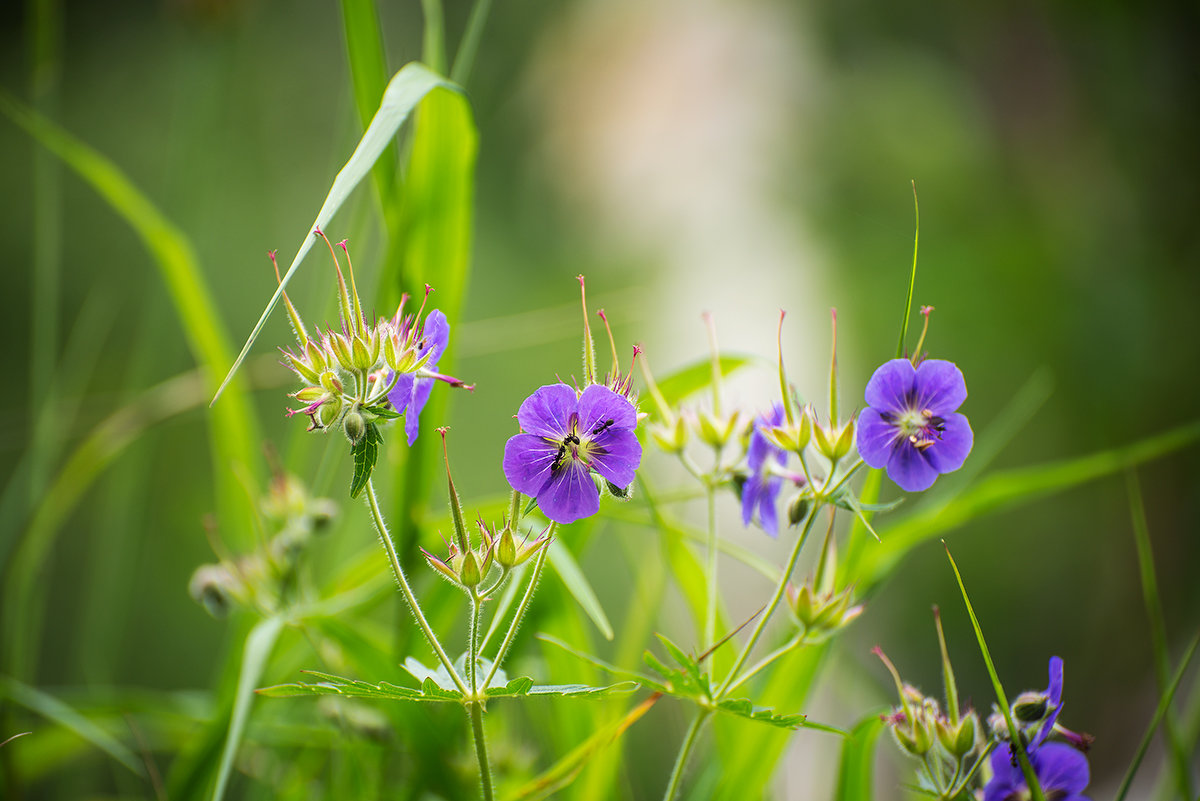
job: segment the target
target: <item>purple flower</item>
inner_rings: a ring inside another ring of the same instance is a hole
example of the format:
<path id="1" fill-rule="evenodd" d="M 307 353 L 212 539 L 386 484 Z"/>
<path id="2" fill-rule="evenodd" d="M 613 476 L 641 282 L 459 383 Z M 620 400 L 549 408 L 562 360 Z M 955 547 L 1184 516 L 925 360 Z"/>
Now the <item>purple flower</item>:
<path id="1" fill-rule="evenodd" d="M 388 394 L 388 398 L 397 413 L 403 413 L 405 417 L 405 427 L 408 445 L 413 446 L 419 432 L 419 416 L 429 398 L 435 379 L 431 377 L 419 377 L 412 373 L 404 373 L 399 376 L 395 385 Z M 430 354 L 423 366 L 423 370 L 432 373 L 436 373 L 438 360 L 447 347 L 450 329 L 446 316 L 439 310 L 432 310 L 425 319 L 422 331 L 422 343 L 418 351 L 421 357 Z"/>
<path id="2" fill-rule="evenodd" d="M 636 410 L 628 399 L 603 385 L 590 385 L 578 396 L 572 387 L 561 383 L 541 387 L 522 403 L 517 416 L 522 432 L 507 440 L 503 461 L 506 478 L 514 489 L 536 499 L 544 514 L 553 521 L 563 525 L 594 514 L 599 509 L 599 491 L 591 475 L 592 471 L 621 489 L 632 483 L 641 458 L 641 447 L 634 433 L 637 420 Z"/>
<path id="3" fill-rule="evenodd" d="M 1089 781 L 1089 766 L 1084 755 L 1070 746 L 1060 743 L 1048 743 L 1028 753 L 1031 764 L 1046 798 L 1055 801 L 1089 801 L 1082 793 Z M 1030 794 L 1022 771 L 1009 749 L 999 748 L 992 753 L 990 760 L 993 776 L 984 789 L 984 801 L 1020 801 L 1029 798 Z"/>
<path id="4" fill-rule="evenodd" d="M 756 418 L 747 451 L 747 460 L 750 473 L 742 489 L 742 513 L 744 525 L 749 526 L 756 513 L 760 525 L 769 536 L 777 538 L 779 525 L 776 507 L 776 502 L 784 482 L 783 477 L 773 474 L 770 469 L 771 462 L 783 467 L 786 462 L 786 453 L 769 442 L 763 428 L 781 426 L 784 421 L 784 410 L 781 404 L 776 404 L 770 413 Z"/>
<path id="5" fill-rule="evenodd" d="M 856 435 L 856 446 L 864 461 L 873 468 L 887 468 L 888 476 L 905 491 L 921 491 L 931 486 L 939 474 L 951 472 L 961 467 L 973 444 L 973 433 L 965 416 L 955 412 L 968 395 L 961 371 L 952 363 L 942 360 L 926 360 L 915 368 L 907 359 L 894 359 L 880 366 L 867 384 L 865 395 L 868 407 L 859 414 Z"/>
<path id="6" fill-rule="evenodd" d="M 1053 730 L 1062 707 L 1063 675 L 1063 660 L 1057 656 L 1052 656 L 1049 662 L 1049 685 L 1043 693 L 1049 704 L 1048 715 L 1040 726 L 1031 744 L 1031 748 L 1038 748 Z"/>

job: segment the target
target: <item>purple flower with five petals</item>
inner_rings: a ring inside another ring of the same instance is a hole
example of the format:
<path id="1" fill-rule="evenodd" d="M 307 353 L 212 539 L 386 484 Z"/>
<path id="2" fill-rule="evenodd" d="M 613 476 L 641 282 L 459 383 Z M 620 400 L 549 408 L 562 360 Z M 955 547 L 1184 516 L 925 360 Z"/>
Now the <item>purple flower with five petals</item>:
<path id="1" fill-rule="evenodd" d="M 1055 801 L 1089 801 L 1082 793 L 1090 780 L 1089 767 L 1085 756 L 1072 747 L 1061 743 L 1050 743 L 1030 751 L 1029 758 L 1035 774 L 1046 798 Z M 984 789 L 984 801 L 1022 801 L 1029 798 L 1030 794 L 1023 772 L 1011 754 L 1010 749 L 999 748 L 992 753 L 990 760 L 993 776 Z"/>
<path id="2" fill-rule="evenodd" d="M 951 472 L 961 467 L 973 444 L 973 433 L 965 416 L 956 411 L 968 395 L 961 371 L 952 362 L 941 360 L 926 360 L 916 368 L 907 359 L 894 359 L 877 368 L 864 391 L 868 407 L 859 414 L 856 433 L 856 446 L 864 462 L 875 468 L 886 468 L 888 476 L 905 491 L 921 491 L 931 486 L 939 474 Z"/>
<path id="3" fill-rule="evenodd" d="M 413 446 L 419 432 L 419 416 L 427 402 L 436 379 L 429 377 L 419 377 L 412 373 L 404 373 L 399 376 L 395 385 L 388 394 L 388 398 L 397 413 L 404 413 L 406 430 L 408 446 Z M 418 353 L 423 359 L 427 354 L 429 359 L 422 364 L 425 371 L 436 373 L 438 361 L 447 347 L 450 329 L 446 316 L 439 310 L 433 310 L 426 316 L 422 330 L 422 343 Z"/>
<path id="4" fill-rule="evenodd" d="M 628 399 L 603 385 L 588 385 L 579 396 L 572 387 L 561 383 L 541 387 L 522 403 L 517 416 L 522 432 L 507 440 L 503 461 L 504 474 L 514 489 L 536 499 L 546 517 L 562 525 L 595 514 L 599 508 L 599 491 L 591 475 L 592 470 L 618 488 L 625 488 L 632 482 L 641 459 L 641 446 L 634 433 L 637 421 L 637 411 Z"/>
<path id="5" fill-rule="evenodd" d="M 771 463 L 781 466 L 786 464 L 786 453 L 769 442 L 764 432 L 765 428 L 781 426 L 784 421 L 784 408 L 776 403 L 771 412 L 756 419 L 747 450 L 747 461 L 750 474 L 742 488 L 742 513 L 744 525 L 749 526 L 756 513 L 760 525 L 767 534 L 773 538 L 778 536 L 779 523 L 776 507 L 778 497 L 783 487 L 784 478 L 771 472 Z"/>

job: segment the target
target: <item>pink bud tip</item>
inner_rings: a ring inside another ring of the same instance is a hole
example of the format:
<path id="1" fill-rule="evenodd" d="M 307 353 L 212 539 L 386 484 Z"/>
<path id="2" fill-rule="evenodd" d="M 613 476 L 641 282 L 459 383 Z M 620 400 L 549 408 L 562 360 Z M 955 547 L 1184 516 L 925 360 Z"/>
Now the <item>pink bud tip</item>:
<path id="1" fill-rule="evenodd" d="M 920 312 L 923 316 L 928 317 L 931 312 L 935 310 L 933 306 L 921 306 Z"/>
<path id="2" fill-rule="evenodd" d="M 319 236 L 323 236 L 324 234 L 320 227 L 315 227 L 314 230 L 314 235 Z"/>
<path id="3" fill-rule="evenodd" d="M 640 354 L 644 352 L 643 347 L 639 344 L 634 344 L 633 349 L 634 355 L 634 359 Z"/>
<path id="4" fill-rule="evenodd" d="M 425 295 L 426 297 L 434 291 L 433 287 L 429 284 L 425 284 Z"/>
<path id="5" fill-rule="evenodd" d="M 836 322 L 837 315 L 837 311 L 835 306 L 834 308 L 831 308 L 831 316 L 832 320 Z"/>
<path id="6" fill-rule="evenodd" d="M 881 647 L 877 645 L 871 648 L 871 653 L 879 657 L 883 657 L 883 653 Z"/>
<path id="7" fill-rule="evenodd" d="M 606 319 L 605 311 L 602 309 L 597 310 L 597 314 L 603 321 L 607 322 L 607 317 Z"/>
<path id="8" fill-rule="evenodd" d="M 348 252 L 347 248 L 347 244 L 348 240 L 346 239 L 341 240 L 338 244 L 344 251 Z"/>
<path id="9" fill-rule="evenodd" d="M 581 274 L 576 276 L 581 286 L 581 288 L 584 286 L 585 282 L 585 276 Z"/>

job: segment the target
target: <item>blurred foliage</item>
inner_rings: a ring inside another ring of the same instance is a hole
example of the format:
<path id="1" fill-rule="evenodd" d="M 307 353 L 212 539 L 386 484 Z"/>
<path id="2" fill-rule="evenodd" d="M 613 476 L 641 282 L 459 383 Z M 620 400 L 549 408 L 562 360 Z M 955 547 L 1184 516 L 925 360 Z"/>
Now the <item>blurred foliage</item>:
<path id="1" fill-rule="evenodd" d="M 922 244 L 915 302 L 936 306 L 928 347 L 965 370 L 977 432 L 1009 413 L 1018 390 L 1043 368 L 1054 390 L 994 458 L 1000 470 L 1121 448 L 1192 421 L 1200 408 L 1197 216 L 1196 9 L 1180 4 L 796 4 L 535 2 L 493 7 L 466 85 L 479 133 L 470 280 L 454 330 L 457 372 L 479 386 L 430 414 L 450 422 L 457 484 L 467 498 L 491 498 L 502 486 L 499 454 L 519 402 L 534 387 L 574 372 L 579 350 L 574 275 L 587 273 L 594 306 L 608 308 L 619 342 L 643 341 L 662 374 L 703 355 L 700 309 L 741 307 L 723 329 L 757 343 L 753 355 L 773 360 L 775 310 L 785 305 L 801 330 L 784 343 L 800 374 L 827 357 L 824 308 L 837 305 L 843 325 L 843 406 L 853 406 L 871 368 L 891 354 L 912 244 L 911 180 L 922 199 Z M 116 797 L 206 797 L 224 735 L 242 647 L 256 620 L 244 611 L 218 623 L 187 597 L 189 575 L 214 557 L 203 522 L 218 509 L 204 387 L 177 304 L 136 232 L 87 184 L 54 162 L 15 124 L 0 122 L 6 312 L 0 324 L 10 391 L 0 415 L 0 557 L 8 596 L 12 556 L 40 507 L 57 513 L 70 499 L 45 493 L 70 457 L 115 419 L 132 437 L 60 523 L 43 574 L 21 577 L 32 586 L 41 643 L 20 686 L 65 702 L 99 730 L 49 729 L 0 749 L 5 776 L 18 743 L 31 798 Z M 363 19 L 316 0 L 172 0 L 155 4 L 28 1 L 0 32 L 0 84 L 115 165 L 185 240 L 214 301 L 212 338 L 240 339 L 275 288 L 265 250 L 294 246 L 362 132 L 376 58 L 348 59 L 345 27 Z M 1093 788 L 1116 785 L 1156 704 L 1154 653 L 1145 628 L 1126 490 L 1116 475 L 947 532 L 1007 686 L 1037 685 L 1050 653 L 1067 660 L 1073 724 L 1096 735 Z M 398 782 L 452 799 L 476 790 L 466 721 L 453 710 L 257 699 L 232 797 L 302 797 L 320 777 L 346 797 L 369 797 Z M 532 637 L 542 631 L 624 666 L 634 666 L 658 629 L 683 642 L 696 592 L 663 582 L 659 542 L 617 514 L 571 532 L 570 542 L 618 636 L 607 644 L 556 577 L 548 577 L 520 636 L 512 674 L 602 684 L 600 672 Z M 845 729 L 887 696 L 866 649 L 877 641 L 931 688 L 939 676 L 926 610 L 940 602 L 963 688 L 988 686 L 939 547 L 923 547 L 903 561 L 838 647 L 788 661 L 767 693 L 805 693 L 830 663 L 845 681 L 819 699 Z M 312 544 L 313 581 L 324 598 L 364 587 L 351 625 L 333 616 L 282 628 L 263 683 L 296 681 L 300 668 L 339 670 L 349 663 L 383 680 L 414 644 L 363 507 L 347 502 L 334 530 Z M 1194 446 L 1140 468 L 1169 651 L 1177 658 L 1200 614 L 1194 498 L 1200 489 L 1200 466 Z M 502 797 L 629 718 L 633 700 L 512 702 L 487 719 Z M 681 709 L 659 702 L 565 792 L 571 798 L 657 798 L 686 722 Z M 267 357 L 246 376 L 262 439 L 318 495 L 340 496 L 351 468 L 340 442 L 307 435 L 282 413 L 287 375 Z M 332 222 L 331 235 L 351 239 L 363 288 L 402 267 L 390 233 L 415 223 L 388 205 L 388 179 L 377 174 Z M 421 3 L 378 6 L 386 73 L 423 55 Z M 387 491 L 427 548 L 445 528 L 436 481 Z M 316 254 L 290 287 L 299 308 L 332 318 L 330 271 Z M 736 567 L 725 572 L 731 620 L 757 609 L 768 584 Z M 449 588 L 425 575 L 419 591 L 447 629 L 462 625 Z M 758 266 L 763 229 L 745 220 L 767 218 L 795 261 Z M 472 7 L 455 1 L 442 9 L 451 64 Z M 117 739 L 143 762 L 144 779 L 104 758 L 93 744 Z M 264 494 L 267 457 L 232 477 L 246 499 Z M 778 556 L 756 531 L 737 531 L 729 503 L 729 545 Z M 680 572 L 689 568 L 682 523 L 660 547 Z M 291 338 L 282 314 L 269 320 L 257 353 Z M 697 763 L 692 797 L 715 793 L 719 775 Z M 255 540 L 227 517 L 214 523 L 225 543 Z M 812 797 L 783 772 L 769 785 L 781 797 Z M 432 458 L 388 444 L 391 469 Z M 715 733 L 716 743 L 751 742 L 740 721 Z M 407 254 L 421 281 L 441 267 Z M 934 497 L 901 513 L 937 517 Z M 5 726 L 39 720 L 8 705 Z M 759 734 L 782 754 L 788 733 Z M 737 126 L 767 126 L 761 141 Z M 253 458 L 263 443 L 237 443 Z"/>

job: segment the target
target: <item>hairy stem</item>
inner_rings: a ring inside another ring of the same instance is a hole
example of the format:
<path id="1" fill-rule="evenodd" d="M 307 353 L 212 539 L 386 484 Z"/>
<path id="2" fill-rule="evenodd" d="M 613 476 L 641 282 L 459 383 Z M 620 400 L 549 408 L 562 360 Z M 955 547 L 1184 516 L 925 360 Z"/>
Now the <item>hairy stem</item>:
<path id="1" fill-rule="evenodd" d="M 493 801 L 493 791 L 490 764 L 488 760 L 482 717 L 483 707 L 482 701 L 468 704 L 469 716 L 471 720 L 476 753 L 480 768 L 480 776 L 482 788 L 482 796 L 485 801 Z"/>
<path id="2" fill-rule="evenodd" d="M 460 692 L 466 695 L 470 693 L 425 617 L 407 579 L 399 560 L 395 547 L 381 513 L 372 479 L 368 479 L 366 487 L 368 504 L 381 540 L 388 555 L 395 576 L 412 614 L 438 658 L 446 669 Z"/>
<path id="3" fill-rule="evenodd" d="M 814 504 L 807 517 L 802 531 L 792 551 L 787 564 L 781 575 L 773 596 L 763 613 L 759 617 L 759 621 L 728 675 L 715 694 L 716 699 L 723 697 L 733 684 L 739 671 L 746 661 L 783 596 L 789 579 L 794 568 L 800 552 L 811 530 L 821 505 Z"/>
<path id="4" fill-rule="evenodd" d="M 549 541 L 540 548 L 528 585 L 515 613 L 509 628 L 503 640 L 483 685 L 485 687 L 489 686 L 492 679 L 502 663 L 511 645 L 522 618 L 529 604 L 538 583 L 549 549 Z M 550 533 L 553 534 L 553 524 Z"/>

